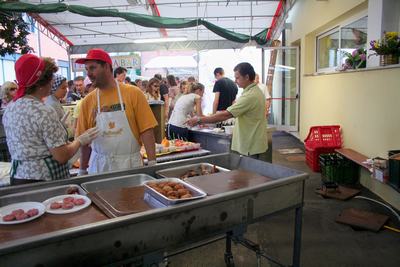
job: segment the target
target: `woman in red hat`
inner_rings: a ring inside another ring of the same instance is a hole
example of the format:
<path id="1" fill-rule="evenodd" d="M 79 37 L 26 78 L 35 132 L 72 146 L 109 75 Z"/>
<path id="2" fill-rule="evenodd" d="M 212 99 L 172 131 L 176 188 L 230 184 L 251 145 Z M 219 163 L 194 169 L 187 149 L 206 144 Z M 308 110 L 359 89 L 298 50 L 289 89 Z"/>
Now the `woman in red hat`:
<path id="1" fill-rule="evenodd" d="M 69 177 L 69 170 L 68 161 L 78 150 L 81 145 L 87 145 L 97 136 L 98 132 L 96 128 L 90 129 L 77 138 L 73 142 L 69 143 L 67 139 L 67 133 L 53 109 L 42 102 L 42 99 L 49 96 L 52 84 L 53 75 L 58 69 L 53 60 L 49 58 L 40 58 L 32 54 L 20 56 L 15 65 L 16 77 L 18 85 L 18 89 L 13 102 L 9 105 L 4 114 L 3 121 L 8 145 L 12 160 L 11 179 L 11 185 L 15 185 L 43 181 L 61 179 Z"/>

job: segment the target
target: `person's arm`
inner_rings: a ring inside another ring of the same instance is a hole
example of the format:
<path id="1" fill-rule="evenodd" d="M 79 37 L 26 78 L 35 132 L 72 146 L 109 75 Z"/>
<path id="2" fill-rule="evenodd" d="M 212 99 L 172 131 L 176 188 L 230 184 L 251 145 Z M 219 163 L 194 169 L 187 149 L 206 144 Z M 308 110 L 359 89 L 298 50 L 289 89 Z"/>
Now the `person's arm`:
<path id="1" fill-rule="evenodd" d="M 266 100 L 266 117 L 267 115 L 267 118 L 269 113 L 272 100 L 271 98 L 267 99 Z"/>
<path id="2" fill-rule="evenodd" d="M 50 148 L 49 150 L 54 159 L 61 164 L 63 164 L 67 163 L 69 159 L 73 157 L 78 150 L 80 146 L 80 142 L 78 140 L 74 140 L 74 141 L 68 144 L 54 148 Z"/>
<path id="3" fill-rule="evenodd" d="M 86 170 L 87 169 L 89 165 L 89 161 L 91 153 L 91 148 L 87 145 L 81 147 L 80 165 L 80 169 L 82 170 Z"/>
<path id="4" fill-rule="evenodd" d="M 203 117 L 202 109 L 201 104 L 202 101 L 200 100 L 202 100 L 201 97 L 195 99 L 195 104 L 196 112 L 197 116 Z"/>
<path id="5" fill-rule="evenodd" d="M 151 129 L 148 129 L 142 133 L 141 133 L 140 137 L 144 145 L 147 155 L 147 157 L 149 161 L 156 160 L 155 145 L 155 139 L 154 132 L 153 128 L 149 128 Z"/>
<path id="6" fill-rule="evenodd" d="M 221 92 L 215 92 L 214 96 L 213 107 L 213 114 L 215 114 L 217 110 L 219 101 L 220 93 Z"/>
<path id="7" fill-rule="evenodd" d="M 164 107 L 165 111 L 163 112 L 165 112 L 164 116 L 166 120 L 168 120 L 169 110 L 169 98 L 168 94 L 163 95 L 164 97 Z"/>
<path id="8" fill-rule="evenodd" d="M 184 123 L 192 127 L 199 124 L 210 123 L 214 123 L 224 121 L 233 117 L 233 115 L 229 112 L 225 110 L 220 112 L 219 112 L 210 116 L 199 117 L 195 117 L 188 120 Z"/>
<path id="9" fill-rule="evenodd" d="M 54 159 L 60 163 L 60 164 L 64 164 L 68 162 L 68 160 L 72 158 L 81 146 L 86 146 L 91 143 L 93 139 L 94 139 L 98 136 L 99 132 L 99 130 L 95 127 L 86 131 L 81 135 L 76 138 L 73 142 L 66 144 L 53 148 L 49 148 L 49 150 Z"/>

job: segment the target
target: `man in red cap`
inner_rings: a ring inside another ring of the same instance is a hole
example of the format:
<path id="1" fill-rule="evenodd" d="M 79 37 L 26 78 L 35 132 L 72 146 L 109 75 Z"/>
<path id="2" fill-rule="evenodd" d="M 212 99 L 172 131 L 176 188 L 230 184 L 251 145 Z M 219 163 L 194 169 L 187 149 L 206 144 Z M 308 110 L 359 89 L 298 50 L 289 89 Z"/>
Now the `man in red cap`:
<path id="1" fill-rule="evenodd" d="M 82 100 L 81 109 L 78 120 L 76 134 L 78 135 L 88 129 L 96 125 L 100 130 L 100 136 L 93 141 L 90 148 L 87 146 L 82 149 L 80 174 L 92 174 L 101 172 L 118 170 L 142 166 L 142 160 L 140 152 L 140 143 L 144 144 L 150 165 L 155 164 L 155 141 L 153 128 L 158 124 L 144 95 L 138 88 L 115 81 L 113 76 L 112 61 L 108 53 L 101 49 L 89 49 L 89 51 L 86 57 L 75 61 L 79 64 L 84 64 L 89 78 L 93 82 L 92 85 L 95 89 Z"/>

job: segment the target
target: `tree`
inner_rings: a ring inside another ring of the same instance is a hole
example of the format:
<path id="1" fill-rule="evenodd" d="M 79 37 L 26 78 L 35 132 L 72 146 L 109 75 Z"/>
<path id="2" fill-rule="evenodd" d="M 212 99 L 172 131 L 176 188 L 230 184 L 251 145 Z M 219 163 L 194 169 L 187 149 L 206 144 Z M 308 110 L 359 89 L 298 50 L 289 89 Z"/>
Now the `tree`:
<path id="1" fill-rule="evenodd" d="M 4 57 L 7 53 L 12 54 L 18 52 L 25 54 L 34 50 L 28 44 L 27 36 L 30 34 L 29 29 L 29 24 L 24 21 L 21 13 L 6 13 L 2 12 L 0 16 L 0 38 L 3 41 L 0 45 L 0 55 Z"/>

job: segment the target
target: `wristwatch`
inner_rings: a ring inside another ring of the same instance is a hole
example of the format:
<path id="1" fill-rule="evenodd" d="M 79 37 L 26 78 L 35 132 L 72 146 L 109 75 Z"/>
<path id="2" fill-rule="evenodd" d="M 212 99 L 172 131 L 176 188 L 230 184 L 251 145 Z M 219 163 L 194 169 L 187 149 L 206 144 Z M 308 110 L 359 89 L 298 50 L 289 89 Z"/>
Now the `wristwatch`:
<path id="1" fill-rule="evenodd" d="M 201 122 L 201 117 L 197 117 L 197 124 L 200 124 Z"/>

